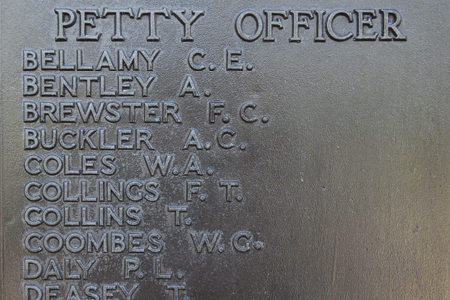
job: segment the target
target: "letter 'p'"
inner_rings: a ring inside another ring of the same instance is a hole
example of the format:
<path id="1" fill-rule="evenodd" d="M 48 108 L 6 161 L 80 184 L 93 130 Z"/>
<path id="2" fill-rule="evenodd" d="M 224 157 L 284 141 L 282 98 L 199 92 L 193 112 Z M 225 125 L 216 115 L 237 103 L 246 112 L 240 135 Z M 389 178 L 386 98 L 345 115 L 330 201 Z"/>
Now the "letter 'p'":
<path id="1" fill-rule="evenodd" d="M 55 8 L 55 10 L 54 10 L 57 15 L 57 36 L 54 41 L 67 41 L 67 36 L 66 38 L 65 33 L 64 29 L 70 27 L 74 25 L 76 20 L 76 16 L 75 11 L 74 11 L 70 9 L 65 9 Z"/>

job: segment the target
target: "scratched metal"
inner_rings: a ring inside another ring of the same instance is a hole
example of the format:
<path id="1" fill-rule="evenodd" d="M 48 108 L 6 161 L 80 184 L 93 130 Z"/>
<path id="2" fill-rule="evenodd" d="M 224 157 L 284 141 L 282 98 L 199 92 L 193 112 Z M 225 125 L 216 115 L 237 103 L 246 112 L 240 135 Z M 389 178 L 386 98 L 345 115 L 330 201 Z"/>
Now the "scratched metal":
<path id="1" fill-rule="evenodd" d="M 49 1 L 1 0 L 1 281 L 0 298 L 9 300 L 78 299 L 185 299 L 450 299 L 449 249 L 450 233 L 450 157 L 449 22 L 450 4 L 446 1 L 202 1 Z M 88 109 L 100 111 L 97 122 Z M 52 146 L 52 130 L 59 136 Z"/>

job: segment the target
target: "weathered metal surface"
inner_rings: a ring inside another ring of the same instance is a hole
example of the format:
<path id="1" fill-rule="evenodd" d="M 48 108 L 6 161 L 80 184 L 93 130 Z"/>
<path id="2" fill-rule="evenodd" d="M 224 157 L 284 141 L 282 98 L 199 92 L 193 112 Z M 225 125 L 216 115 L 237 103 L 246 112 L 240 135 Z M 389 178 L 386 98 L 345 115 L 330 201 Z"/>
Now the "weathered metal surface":
<path id="1" fill-rule="evenodd" d="M 449 30 L 447 1 L 282 1 L 21 1 L 1 0 L 1 238 L 1 299 L 73 299 L 449 299 L 449 172 Z"/>

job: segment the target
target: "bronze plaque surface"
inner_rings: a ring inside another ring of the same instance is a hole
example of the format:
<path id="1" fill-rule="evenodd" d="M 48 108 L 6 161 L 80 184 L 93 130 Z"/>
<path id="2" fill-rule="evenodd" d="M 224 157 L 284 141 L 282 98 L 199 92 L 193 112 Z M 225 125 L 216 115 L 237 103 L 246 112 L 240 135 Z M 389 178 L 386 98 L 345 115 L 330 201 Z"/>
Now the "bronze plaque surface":
<path id="1" fill-rule="evenodd" d="M 1 0 L 1 300 L 285 299 L 450 299 L 449 248 L 450 205 L 449 38 L 449 1 L 47 1 Z"/>

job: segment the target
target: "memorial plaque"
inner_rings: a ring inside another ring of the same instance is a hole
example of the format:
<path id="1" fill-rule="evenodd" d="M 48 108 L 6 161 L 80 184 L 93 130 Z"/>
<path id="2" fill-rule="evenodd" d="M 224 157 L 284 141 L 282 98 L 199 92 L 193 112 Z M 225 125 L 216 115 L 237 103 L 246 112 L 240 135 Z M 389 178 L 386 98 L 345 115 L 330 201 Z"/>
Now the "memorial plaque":
<path id="1" fill-rule="evenodd" d="M 450 109 L 449 72 L 448 1 L 120 1 L 49 1 L 1 0 L 1 300 L 290 299 L 450 299 L 449 249 L 450 229 Z"/>

